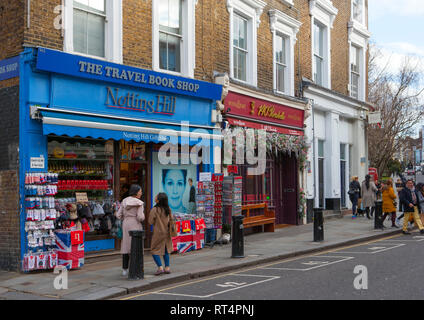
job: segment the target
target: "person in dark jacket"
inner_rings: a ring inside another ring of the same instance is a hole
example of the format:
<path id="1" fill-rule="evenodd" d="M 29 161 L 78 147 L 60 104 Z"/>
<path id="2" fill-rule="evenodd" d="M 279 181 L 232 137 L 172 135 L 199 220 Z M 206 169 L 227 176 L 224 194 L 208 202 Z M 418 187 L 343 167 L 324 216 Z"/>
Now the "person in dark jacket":
<path id="1" fill-rule="evenodd" d="M 194 186 L 193 185 L 193 181 L 190 177 L 188 180 L 190 187 L 189 201 L 188 212 L 190 214 L 196 214 L 196 206 L 195 201 L 196 191 Z"/>
<path id="2" fill-rule="evenodd" d="M 348 192 L 350 200 L 352 203 L 352 217 L 353 219 L 357 217 L 357 211 L 358 201 L 360 197 L 361 191 L 361 187 L 357 176 L 353 176 L 351 181 L 349 185 L 349 190 Z"/>
<path id="3" fill-rule="evenodd" d="M 402 202 L 404 210 L 403 234 L 410 234 L 408 231 L 408 223 L 411 215 L 413 216 L 414 220 L 417 225 L 419 229 L 421 234 L 424 234 L 424 228 L 421 222 L 420 215 L 419 217 L 420 207 L 419 200 L 417 192 L 415 189 L 414 184 L 412 180 L 408 180 L 406 183 L 406 187 L 401 191 L 400 196 L 400 201 Z"/>

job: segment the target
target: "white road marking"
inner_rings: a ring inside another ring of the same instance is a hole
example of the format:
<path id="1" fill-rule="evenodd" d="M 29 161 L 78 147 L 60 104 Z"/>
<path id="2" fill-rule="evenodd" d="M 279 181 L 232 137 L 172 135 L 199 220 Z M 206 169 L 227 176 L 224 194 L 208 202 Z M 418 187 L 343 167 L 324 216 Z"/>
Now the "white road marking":
<path id="1" fill-rule="evenodd" d="M 406 245 L 404 243 L 400 243 L 398 244 L 393 244 L 392 246 L 388 247 L 374 247 L 368 248 L 368 250 L 372 250 L 372 252 L 368 251 L 343 251 L 337 251 L 337 253 L 348 254 L 374 254 L 379 253 L 397 248 L 404 246 Z"/>
<path id="2" fill-rule="evenodd" d="M 270 267 L 262 268 L 260 269 L 273 270 L 280 270 L 301 271 L 308 271 L 330 265 L 354 259 L 354 257 L 333 256 L 316 256 L 313 258 L 336 258 L 341 260 L 333 261 L 334 262 L 322 261 L 313 260 L 300 264 L 310 265 L 314 265 L 313 267 L 307 268 L 284 268 Z"/>
<path id="3" fill-rule="evenodd" d="M 195 298 L 208 298 L 217 295 L 236 290 L 244 288 L 266 282 L 278 279 L 281 277 L 277 276 L 266 276 L 258 275 L 238 274 L 232 274 L 228 276 L 240 276 L 251 277 L 268 278 L 263 280 L 262 280 L 251 283 L 243 283 L 245 284 L 237 283 L 241 285 L 234 288 L 233 288 L 216 292 L 208 295 L 195 295 L 179 293 L 156 292 L 151 293 L 153 294 L 162 295 L 168 295 L 179 296 Z M 225 282 L 224 287 L 227 283 L 227 285 L 231 284 L 234 286 L 236 283 L 234 282 Z M 221 287 L 223 286 L 222 284 Z"/>

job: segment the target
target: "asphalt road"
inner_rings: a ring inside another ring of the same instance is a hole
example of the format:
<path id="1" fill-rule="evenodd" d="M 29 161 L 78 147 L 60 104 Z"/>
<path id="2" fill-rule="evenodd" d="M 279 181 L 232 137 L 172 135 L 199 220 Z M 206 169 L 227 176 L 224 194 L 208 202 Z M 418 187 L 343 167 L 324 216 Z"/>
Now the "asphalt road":
<path id="1" fill-rule="evenodd" d="M 193 300 L 202 301 L 227 300 L 313 300 L 317 299 L 330 300 L 346 299 L 351 300 L 387 300 L 424 299 L 424 237 L 415 232 L 408 236 L 402 235 L 320 253 L 316 255 L 304 256 L 293 259 L 280 261 L 217 276 L 199 279 L 172 286 L 160 288 L 153 291 L 119 298 L 121 300 L 163 300 L 176 301 Z"/>

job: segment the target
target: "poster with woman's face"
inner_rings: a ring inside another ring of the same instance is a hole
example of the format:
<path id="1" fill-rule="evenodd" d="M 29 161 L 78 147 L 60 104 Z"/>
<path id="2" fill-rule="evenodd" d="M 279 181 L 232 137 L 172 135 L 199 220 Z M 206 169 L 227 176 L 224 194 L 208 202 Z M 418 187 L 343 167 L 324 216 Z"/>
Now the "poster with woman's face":
<path id="1" fill-rule="evenodd" d="M 190 178 L 193 180 L 193 185 L 196 186 L 197 182 L 197 165 L 162 165 L 158 160 L 158 153 L 154 151 L 153 156 L 152 180 L 153 178 L 153 194 L 152 192 L 153 200 L 158 193 L 163 192 L 167 194 L 169 206 L 173 213 L 187 213 L 188 204 L 189 202 L 190 186 L 188 182 Z"/>

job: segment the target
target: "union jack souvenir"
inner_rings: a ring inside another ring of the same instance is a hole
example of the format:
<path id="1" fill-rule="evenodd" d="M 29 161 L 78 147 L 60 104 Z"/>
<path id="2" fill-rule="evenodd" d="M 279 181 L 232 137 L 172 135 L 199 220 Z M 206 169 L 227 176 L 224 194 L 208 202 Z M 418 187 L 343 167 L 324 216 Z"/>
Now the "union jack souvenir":
<path id="1" fill-rule="evenodd" d="M 194 250 L 193 238 L 193 234 L 191 233 L 187 234 L 185 234 L 178 237 L 178 242 L 177 246 L 179 254 L 180 253 L 184 253 L 189 252 Z"/>
<path id="2" fill-rule="evenodd" d="M 58 265 L 66 267 L 68 269 L 74 269 L 81 268 L 84 264 L 84 242 L 76 245 L 72 245 L 72 235 L 73 231 L 70 232 L 62 233 L 56 233 L 56 241 L 58 260 Z"/>

